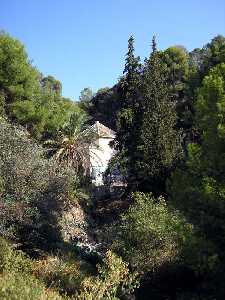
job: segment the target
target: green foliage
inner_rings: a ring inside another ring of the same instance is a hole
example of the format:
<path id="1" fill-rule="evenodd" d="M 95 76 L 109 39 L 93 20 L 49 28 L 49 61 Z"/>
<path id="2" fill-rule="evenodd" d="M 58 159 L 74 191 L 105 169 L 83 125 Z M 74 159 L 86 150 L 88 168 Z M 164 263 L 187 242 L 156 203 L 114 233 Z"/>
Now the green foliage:
<path id="1" fill-rule="evenodd" d="M 73 175 L 72 171 L 66 170 L 59 170 L 57 165 L 54 161 L 43 158 L 43 150 L 29 139 L 27 132 L 20 130 L 1 119 L 0 122 L 0 167 L 1 189 L 1 196 L 0 203 L 1 207 L 0 216 L 0 227 L 1 235 L 29 244 L 29 243 L 41 247 L 51 247 L 51 243 L 56 242 L 60 237 L 57 219 L 60 215 L 67 202 L 70 198 L 73 192 Z"/>
<path id="2" fill-rule="evenodd" d="M 135 193 L 133 195 L 134 204 L 131 205 L 127 212 L 123 214 L 118 230 L 119 238 L 114 246 L 122 253 L 124 258 L 130 262 L 131 266 L 138 270 L 140 272 L 147 272 L 152 271 L 167 263 L 179 261 L 179 255 L 186 244 L 188 244 L 192 237 L 193 233 L 192 226 L 188 223 L 186 221 L 179 212 L 172 209 L 167 205 L 163 197 L 155 198 L 151 194 Z"/>
<path id="3" fill-rule="evenodd" d="M 45 285 L 52 288 L 61 294 L 73 296 L 80 288 L 81 284 L 85 277 L 91 274 L 96 272 L 95 268 L 84 261 L 81 261 L 77 258 L 73 247 L 71 247 L 70 251 L 63 249 L 59 249 L 56 256 L 49 255 L 32 263 L 32 270 L 35 277 L 44 282 Z"/>
<path id="4" fill-rule="evenodd" d="M 0 36 L 0 78 L 1 94 L 3 94 L 5 98 L 6 109 L 10 110 L 9 105 L 14 102 L 21 100 L 34 99 L 36 93 L 37 93 L 39 86 L 38 80 L 40 75 L 34 67 L 30 63 L 23 45 L 17 40 L 12 38 L 7 34 L 1 31 Z"/>
<path id="5" fill-rule="evenodd" d="M 6 270 L 10 272 L 27 273 L 31 274 L 32 270 L 32 266 L 31 262 L 27 257 L 22 251 L 14 251 L 4 239 L 0 238 L 0 250 L 1 248 L 0 255 L 0 272 L 2 272 Z"/>
<path id="6" fill-rule="evenodd" d="M 87 269 L 85 272 L 83 266 L 71 256 L 70 259 L 63 257 L 49 257 L 35 262 L 30 259 L 21 251 L 14 250 L 5 240 L 0 239 L 0 298 L 10 300 L 47 299 L 51 300 L 62 299 L 82 299 L 86 300 L 90 299 L 110 299 L 119 299 L 123 295 L 127 295 L 133 292 L 135 288 L 139 286 L 138 273 L 129 273 L 128 264 L 124 262 L 118 257 L 110 251 L 107 252 L 102 264 L 98 266 L 98 275 L 87 277 Z M 60 296 L 58 293 L 59 292 L 65 296 Z M 67 293 L 72 297 L 66 297 Z M 51 287 L 51 289 L 45 287 Z"/>
<path id="7" fill-rule="evenodd" d="M 60 163 L 74 169 L 76 175 L 86 175 L 90 167 L 90 144 L 94 142 L 97 138 L 97 134 L 92 127 L 88 126 L 87 128 L 87 118 L 86 114 L 80 112 L 76 112 L 71 115 L 69 121 L 65 123 L 62 129 L 61 134 L 57 136 L 56 140 L 49 140 L 44 143 L 49 146 L 49 153 Z"/>
<path id="8" fill-rule="evenodd" d="M 203 78 L 207 75 L 211 68 L 221 63 L 224 63 L 225 59 L 225 37 L 219 35 L 214 38 L 206 45 L 200 49 L 199 48 L 195 49 L 189 53 L 189 66 L 190 66 L 188 79 L 186 93 L 187 103 L 191 112 L 190 119 L 189 124 L 190 122 L 189 131 L 189 140 L 194 142 L 199 141 L 199 134 L 198 129 L 194 123 L 194 118 L 196 98 L 198 88 L 201 86 Z"/>
<path id="9" fill-rule="evenodd" d="M 219 296 L 225 292 L 223 286 L 219 283 L 222 279 L 224 272 L 224 247 L 225 225 L 224 221 L 225 215 L 225 207 L 224 203 L 225 189 L 224 183 L 225 177 L 224 169 L 225 165 L 224 153 L 225 149 L 223 125 L 224 121 L 225 85 L 225 64 L 220 64 L 210 70 L 209 74 L 204 78 L 202 86 L 198 91 L 196 107 L 196 120 L 197 126 L 202 130 L 202 141 L 201 145 L 193 144 L 189 145 L 188 152 L 189 156 L 185 168 L 179 169 L 174 173 L 170 189 L 172 201 L 175 206 L 184 212 L 188 219 L 194 224 L 200 239 L 205 241 L 198 244 L 198 253 L 206 251 L 203 256 L 204 262 L 199 258 L 199 262 L 194 263 L 197 272 L 203 276 L 205 281 L 200 291 L 210 294 Z M 213 289 L 217 285 L 217 290 Z"/>
<path id="10" fill-rule="evenodd" d="M 117 297 L 125 294 L 129 294 L 134 291 L 135 288 L 138 287 L 138 273 L 129 274 L 128 264 L 124 262 L 111 251 L 107 251 L 106 255 L 103 261 L 103 265 L 98 267 L 98 276 L 94 277 L 89 277 L 85 278 L 81 285 L 81 292 L 77 295 L 76 299 L 83 300 L 103 300 L 101 299 L 110 300 L 114 300 L 121 299 Z"/>
<path id="11" fill-rule="evenodd" d="M 225 38 L 219 35 L 201 49 L 196 49 L 190 53 L 180 46 L 171 47 L 161 52 L 157 51 L 154 37 L 152 54 L 142 66 L 134 53 L 134 38 L 130 37 L 123 76 L 113 88 L 100 89 L 95 96 L 87 87 L 81 93 L 79 105 L 61 96 L 62 84 L 52 76 L 43 77 L 32 65 L 22 43 L 1 31 L 0 36 L 0 234 L 14 242 L 28 253 L 34 254 L 34 250 L 53 250 L 61 239 L 61 217 L 68 205 L 81 196 L 80 185 L 89 167 L 89 145 L 97 136 L 86 127 L 88 119 L 84 111 L 88 112 L 92 117 L 117 131 L 115 147 L 119 151 L 114 161 L 124 172 L 130 188 L 153 192 L 157 195 L 165 194 L 165 182 L 182 157 L 182 144 L 187 156 L 182 166 L 174 172 L 168 185 L 169 203 L 161 196 L 155 198 L 153 194 L 133 193 L 133 202 L 122 216 L 118 226 L 109 227 L 115 250 L 146 278 L 152 276 L 150 286 L 159 280 L 156 293 L 160 299 L 223 299 L 225 294 L 223 283 L 225 279 L 225 261 L 224 257 L 225 239 L 225 138 Z M 95 277 L 89 270 L 82 270 L 82 264 L 74 258 L 61 255 L 46 257 L 35 263 L 20 251 L 15 251 L 4 241 L 0 239 L 0 299 L 63 299 L 59 294 L 45 287 L 52 287 L 62 294 L 69 293 L 73 299 L 121 299 L 131 294 L 138 285 L 138 274 L 129 272 L 128 265 L 109 250 L 106 255 L 102 265 L 98 267 L 98 273 Z M 179 274 L 193 281 L 189 290 L 178 287 L 175 282 L 164 294 L 163 276 L 168 280 Z M 32 141 L 31 137 L 44 141 L 51 147 L 48 160 L 42 148 Z M 25 127 L 21 128 L 9 124 L 6 118 Z M 183 138 L 179 129 L 183 129 Z"/>
<path id="12" fill-rule="evenodd" d="M 224 130 L 224 115 L 225 101 L 224 97 L 225 73 L 225 63 L 222 63 L 210 71 L 208 76 L 204 78 L 202 86 L 199 90 L 198 95 L 196 106 L 197 113 L 196 117 L 199 127 L 202 130 L 204 142 L 208 144 L 207 145 L 212 147 L 217 140 L 223 142 Z"/>
<path id="13" fill-rule="evenodd" d="M 150 58 L 146 63 L 144 77 L 144 105 L 143 122 L 141 132 L 142 139 L 143 157 L 141 164 L 141 171 L 144 175 L 145 180 L 155 179 L 163 181 L 167 173 L 182 156 L 181 137 L 181 133 L 175 130 L 177 116 L 174 103 L 172 103 L 168 94 L 168 87 L 166 82 L 164 65 L 161 63 L 159 54 L 154 48 Z"/>
<path id="14" fill-rule="evenodd" d="M 189 70 L 189 66 L 188 59 L 189 59 L 187 51 L 185 49 L 178 46 L 172 46 L 174 47 L 170 47 L 161 53 L 162 61 L 165 64 L 167 76 L 168 80 L 169 88 L 171 92 L 170 94 L 173 100 L 177 101 L 182 95 L 181 94 L 183 91 L 185 87 L 185 83 L 188 77 Z"/>
<path id="15" fill-rule="evenodd" d="M 44 139 L 54 137 L 63 126 L 69 119 L 71 114 L 75 112 L 81 112 L 78 105 L 68 99 L 61 97 L 61 83 L 52 76 L 42 77 L 42 75 L 31 65 L 24 47 L 18 40 L 14 39 L 2 31 L 0 34 L 0 115 L 6 114 L 6 115 L 20 124 L 26 127 L 33 136 L 38 139 Z"/>
<path id="16" fill-rule="evenodd" d="M 4 94 L 2 91 L 0 94 L 0 116 L 3 116 L 5 113 L 5 99 Z"/>
<path id="17" fill-rule="evenodd" d="M 189 88 L 190 72 L 191 74 L 190 68 L 189 55 L 186 49 L 180 46 L 173 46 L 160 53 L 159 54 L 161 58 L 162 64 L 165 66 L 166 80 L 168 87 L 168 96 L 175 104 L 177 115 L 177 127 L 183 129 L 188 136 L 190 129 L 193 125 L 193 100 L 190 96 Z"/>
<path id="18" fill-rule="evenodd" d="M 211 42 L 206 45 L 201 49 L 198 48 L 193 50 L 190 54 L 191 62 L 197 69 L 200 79 L 202 79 L 208 72 L 212 67 L 225 61 L 225 37 L 221 35 L 218 35 L 211 40 Z"/>
<path id="19" fill-rule="evenodd" d="M 81 92 L 81 94 L 79 98 L 79 107 L 85 111 L 88 112 L 90 109 L 92 105 L 91 99 L 92 101 L 93 94 L 92 90 L 89 88 L 84 88 Z"/>
<path id="20" fill-rule="evenodd" d="M 71 101 L 67 99 L 61 98 L 60 99 L 56 96 L 42 93 L 39 97 L 35 102 L 29 100 L 20 102 L 22 101 L 15 102 L 12 106 L 12 114 L 20 124 L 25 126 L 34 137 L 44 139 L 56 136 L 60 131 L 66 122 L 68 122 L 71 114 L 76 113 L 82 113 L 78 106 Z"/>
<path id="21" fill-rule="evenodd" d="M 128 41 L 128 51 L 126 57 L 126 61 L 122 79 L 121 80 L 119 86 L 120 104 L 120 108 L 118 112 L 116 146 L 120 153 L 119 155 L 120 159 L 120 168 L 125 170 L 127 176 L 127 180 L 132 184 L 135 179 L 135 169 L 136 163 L 135 156 L 137 152 L 136 148 L 138 136 L 138 131 L 140 123 L 138 122 L 141 107 L 139 102 L 140 94 L 139 88 L 141 83 L 140 70 L 140 58 L 134 56 L 134 38 L 131 36 Z"/>
<path id="22" fill-rule="evenodd" d="M 108 127 L 116 131 L 116 125 L 117 115 L 120 105 L 120 92 L 119 94 L 120 87 L 120 83 L 117 84 L 111 88 L 106 87 L 104 88 L 99 89 L 92 99 L 91 102 L 88 112 L 91 116 L 93 120 L 94 121 L 98 121 Z"/>
<path id="23" fill-rule="evenodd" d="M 60 300 L 65 299 L 55 292 L 45 289 L 44 285 L 33 277 L 24 275 L 5 272 L 0 282 L 0 298 L 3 300 L 28 300 L 32 299 L 37 300 L 41 299 L 46 300 Z"/>
<path id="24" fill-rule="evenodd" d="M 41 85 L 44 91 L 50 94 L 57 94 L 55 95 L 60 96 L 62 91 L 62 85 L 60 81 L 55 79 L 53 76 L 48 76 L 41 79 Z"/>
<path id="25" fill-rule="evenodd" d="M 7 300 L 22 300 L 37 299 L 50 300 L 63 299 L 60 295 L 55 292 L 46 289 L 42 282 L 35 278 L 33 274 L 32 275 L 33 262 L 20 251 L 13 250 L 6 241 L 1 238 L 0 241 L 0 298 Z"/>
<path id="26" fill-rule="evenodd" d="M 159 193 L 163 192 L 165 180 L 172 169 L 182 157 L 181 136 L 181 132 L 175 129 L 177 122 L 176 108 L 175 103 L 184 89 L 184 84 L 188 71 L 187 53 L 179 48 L 170 48 L 164 53 L 157 52 L 156 47 L 155 39 L 153 39 L 153 51 L 149 59 L 146 58 L 143 73 L 138 59 L 134 55 L 133 38 L 131 37 L 128 42 L 128 50 L 124 72 L 124 76 L 119 83 L 119 90 L 121 93 L 121 105 L 118 114 L 117 136 L 115 145 L 119 151 L 117 162 L 119 161 L 120 168 L 126 176 L 128 181 L 129 187 L 134 190 L 138 187 L 143 190 L 149 190 Z"/>
<path id="27" fill-rule="evenodd" d="M 4 240 L 0 238 L 0 298 L 10 300 L 47 299 L 51 300 L 64 299 L 82 299 L 86 300 L 90 299 L 106 299 L 110 300 L 115 299 L 122 299 L 119 297 L 133 293 L 134 289 L 139 286 L 138 273 L 129 273 L 128 264 L 124 262 L 118 257 L 110 251 L 107 252 L 102 264 L 98 266 L 98 275 L 87 277 L 87 271 L 81 270 L 81 264 L 70 257 L 70 259 L 63 257 L 49 257 L 35 262 L 24 255 L 23 252 L 15 250 Z M 59 292 L 64 295 L 60 296 Z M 52 288 L 45 288 L 47 286 Z M 70 297 L 66 296 L 68 293 Z"/>

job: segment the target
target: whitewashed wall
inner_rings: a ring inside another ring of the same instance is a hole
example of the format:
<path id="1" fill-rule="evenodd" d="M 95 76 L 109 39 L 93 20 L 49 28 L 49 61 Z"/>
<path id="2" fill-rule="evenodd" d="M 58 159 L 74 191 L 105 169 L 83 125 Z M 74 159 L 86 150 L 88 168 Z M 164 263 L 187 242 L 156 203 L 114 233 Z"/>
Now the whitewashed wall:
<path id="1" fill-rule="evenodd" d="M 111 138 L 101 137 L 97 140 L 95 145 L 90 146 L 90 158 L 91 170 L 92 181 L 94 184 L 98 186 L 103 184 L 103 174 L 107 168 L 109 161 L 115 153 L 115 150 L 109 146 L 109 144 L 113 139 Z"/>

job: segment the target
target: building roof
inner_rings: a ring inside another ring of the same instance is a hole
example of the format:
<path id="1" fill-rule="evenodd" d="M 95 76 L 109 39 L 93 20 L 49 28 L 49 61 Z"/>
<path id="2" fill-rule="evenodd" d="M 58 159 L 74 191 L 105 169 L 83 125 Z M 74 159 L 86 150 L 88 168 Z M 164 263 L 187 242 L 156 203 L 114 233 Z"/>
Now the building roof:
<path id="1" fill-rule="evenodd" d="M 102 124 L 98 121 L 96 121 L 93 126 L 95 130 L 96 130 L 99 137 L 104 138 L 109 138 L 114 139 L 116 135 L 115 131 L 114 131 L 111 129 Z"/>

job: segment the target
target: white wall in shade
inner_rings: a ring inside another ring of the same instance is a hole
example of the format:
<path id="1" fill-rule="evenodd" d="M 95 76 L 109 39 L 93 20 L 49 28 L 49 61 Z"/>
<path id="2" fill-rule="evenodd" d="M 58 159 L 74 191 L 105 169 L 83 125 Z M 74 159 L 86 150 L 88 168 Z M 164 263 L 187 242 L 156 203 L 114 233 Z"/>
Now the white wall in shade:
<path id="1" fill-rule="evenodd" d="M 115 153 L 115 150 L 108 144 L 113 140 L 112 138 L 100 137 L 96 142 L 96 143 L 91 146 L 90 147 L 90 157 L 91 171 L 92 181 L 95 185 L 99 185 L 98 186 L 103 184 L 103 174 L 107 168 L 108 166 L 109 161 Z"/>

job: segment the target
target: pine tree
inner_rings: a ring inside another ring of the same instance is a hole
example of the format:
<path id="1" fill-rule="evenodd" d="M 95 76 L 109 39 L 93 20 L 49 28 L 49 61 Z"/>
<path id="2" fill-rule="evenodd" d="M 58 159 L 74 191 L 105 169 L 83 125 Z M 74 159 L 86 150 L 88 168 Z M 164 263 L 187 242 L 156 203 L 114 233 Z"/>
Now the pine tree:
<path id="1" fill-rule="evenodd" d="M 141 170 L 144 181 L 150 182 L 151 186 L 147 189 L 156 190 L 158 184 L 161 190 L 165 182 L 165 176 L 175 163 L 181 156 L 182 151 L 181 142 L 181 134 L 175 130 L 176 120 L 176 112 L 174 103 L 171 102 L 168 93 L 168 88 L 166 82 L 164 67 L 160 60 L 160 55 L 156 48 L 156 44 L 155 37 L 153 37 L 152 44 L 152 52 L 150 58 L 145 63 L 143 87 L 144 104 L 143 109 L 143 121 L 141 133 L 143 154 L 143 160 Z"/>
<path id="2" fill-rule="evenodd" d="M 120 168 L 123 170 L 127 177 L 128 182 L 132 182 L 135 175 L 135 162 L 136 144 L 138 132 L 137 120 L 139 116 L 140 104 L 140 72 L 141 66 L 139 57 L 135 57 L 134 50 L 134 38 L 131 36 L 128 41 L 128 51 L 126 55 L 126 61 L 122 79 L 121 79 L 119 91 L 120 97 L 120 109 L 118 114 L 117 123 L 117 136 L 116 138 L 117 148 L 119 151 L 120 155 L 119 159 L 120 163 Z"/>
<path id="3" fill-rule="evenodd" d="M 197 277 L 195 281 L 201 284 L 195 287 L 199 291 L 198 296 L 205 295 L 215 299 L 222 299 L 225 294 L 225 287 L 223 283 L 225 280 L 225 258 L 224 254 L 225 244 L 225 158 L 224 154 L 225 152 L 225 63 L 221 63 L 211 69 L 208 74 L 204 77 L 201 87 L 197 90 L 195 106 L 195 123 L 202 132 L 202 137 L 201 144 L 197 143 L 190 143 L 188 146 L 188 157 L 185 165 L 175 171 L 172 176 L 171 184 L 168 185 L 168 191 L 171 196 L 170 203 L 184 214 L 184 215 L 195 227 L 198 234 L 198 239 L 195 243 L 195 249 L 186 264 L 194 265 L 196 269 L 195 273 Z M 195 250 L 197 255 L 193 255 Z M 215 258 L 213 263 L 210 262 Z"/>

